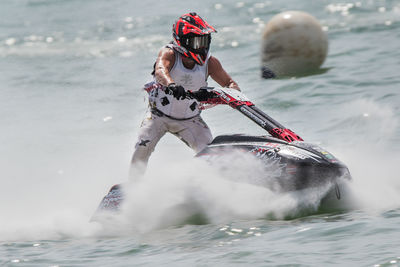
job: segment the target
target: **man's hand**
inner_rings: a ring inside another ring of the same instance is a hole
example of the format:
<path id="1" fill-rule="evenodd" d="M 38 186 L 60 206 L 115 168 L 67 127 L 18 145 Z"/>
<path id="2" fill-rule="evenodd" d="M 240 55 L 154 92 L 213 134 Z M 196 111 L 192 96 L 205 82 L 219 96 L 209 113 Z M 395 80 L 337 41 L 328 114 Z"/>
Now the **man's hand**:
<path id="1" fill-rule="evenodd" d="M 182 99 L 182 100 L 186 98 L 186 93 L 185 88 L 179 85 L 174 84 L 176 83 L 172 83 L 167 86 L 166 91 L 169 95 L 170 94 L 172 93 L 175 98 L 179 100 Z"/>

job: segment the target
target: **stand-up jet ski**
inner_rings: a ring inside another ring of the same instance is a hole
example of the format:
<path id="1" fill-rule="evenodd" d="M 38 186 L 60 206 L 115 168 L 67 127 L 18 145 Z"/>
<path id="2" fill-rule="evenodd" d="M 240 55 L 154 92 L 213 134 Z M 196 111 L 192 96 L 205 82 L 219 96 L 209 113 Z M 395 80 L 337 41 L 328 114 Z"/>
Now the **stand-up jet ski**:
<path id="1" fill-rule="evenodd" d="M 240 91 L 227 88 L 215 88 L 207 87 L 199 89 L 211 96 L 206 101 L 202 101 L 203 106 L 211 105 L 226 104 L 242 113 L 268 132 L 269 136 L 255 136 L 238 134 L 217 136 L 206 148 L 198 153 L 195 157 L 210 159 L 218 161 L 218 157 L 237 151 L 241 153 L 247 153 L 254 156 L 254 160 L 261 160 L 265 168 L 265 182 L 258 180 L 257 185 L 269 187 L 273 190 L 281 192 L 295 191 L 313 187 L 328 186 L 335 192 L 338 199 L 340 198 L 339 184 L 343 181 L 351 179 L 348 168 L 330 153 L 317 145 L 305 142 L 300 136 L 285 127 L 259 109 Z M 100 203 L 97 212 L 117 210 L 124 199 L 120 185 L 114 185 Z M 197 98 L 195 93 L 189 93 L 189 97 Z"/>

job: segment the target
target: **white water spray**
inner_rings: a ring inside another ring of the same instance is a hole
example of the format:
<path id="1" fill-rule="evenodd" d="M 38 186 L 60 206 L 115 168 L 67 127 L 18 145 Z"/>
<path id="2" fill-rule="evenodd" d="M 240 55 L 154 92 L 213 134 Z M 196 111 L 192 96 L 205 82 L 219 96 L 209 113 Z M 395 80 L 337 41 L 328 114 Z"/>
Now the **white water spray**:
<path id="1" fill-rule="evenodd" d="M 396 141 L 399 137 L 398 121 L 393 108 L 389 106 L 377 103 L 371 100 L 361 99 L 348 104 L 344 107 L 343 112 L 348 117 L 343 121 L 347 122 L 343 130 L 347 131 L 350 145 L 343 147 L 339 144 L 335 144 L 336 149 L 340 149 L 339 158 L 348 165 L 354 180 L 350 184 L 350 188 L 353 194 L 353 205 L 357 208 L 370 212 L 383 212 L 392 209 L 396 209 L 400 208 L 400 180 L 398 166 L 400 159 L 399 153 L 400 147 Z"/>
<path id="2" fill-rule="evenodd" d="M 105 230 L 98 224 L 88 222 L 91 216 L 103 196 L 113 183 L 126 181 L 120 159 L 113 159 L 109 156 L 110 164 L 102 166 L 101 157 L 89 158 L 85 153 L 79 158 L 65 161 L 59 158 L 42 166 L 31 165 L 19 170 L 16 166 L 9 166 L 4 174 L 5 183 L 0 192 L 0 211 L 3 218 L 0 222 L 0 240 L 20 240 L 55 239 L 67 237 L 109 235 L 124 233 L 141 233 L 164 227 L 180 225 L 195 213 L 203 214 L 209 223 L 225 223 L 237 220 L 252 220 L 272 216 L 277 219 L 294 216 L 303 209 L 316 210 L 324 191 L 312 191 L 299 193 L 279 194 L 262 187 L 237 181 L 243 178 L 260 175 L 254 161 L 241 157 L 232 158 L 230 164 L 232 168 L 223 172 L 201 160 L 192 158 L 192 153 L 172 137 L 162 141 L 157 152 L 153 156 L 145 179 L 127 189 L 129 194 L 124 213 L 123 222 L 126 228 L 115 230 Z M 342 147 L 333 141 L 331 151 L 340 159 L 347 164 L 354 178 L 351 184 L 351 188 L 358 206 L 363 209 L 380 212 L 400 207 L 400 184 L 397 171 L 398 157 L 398 147 L 387 141 L 397 137 L 397 123 L 392 109 L 378 105 L 371 101 L 356 101 L 348 113 L 349 118 L 358 118 L 361 132 L 366 134 L 365 139 L 356 138 L 351 146 Z M 114 151 L 110 155 L 116 155 L 121 151 Z M 119 178 L 110 178 L 112 173 Z M 374 131 L 370 129 L 385 129 L 381 131 Z M 61 162 L 63 167 L 57 170 Z"/>

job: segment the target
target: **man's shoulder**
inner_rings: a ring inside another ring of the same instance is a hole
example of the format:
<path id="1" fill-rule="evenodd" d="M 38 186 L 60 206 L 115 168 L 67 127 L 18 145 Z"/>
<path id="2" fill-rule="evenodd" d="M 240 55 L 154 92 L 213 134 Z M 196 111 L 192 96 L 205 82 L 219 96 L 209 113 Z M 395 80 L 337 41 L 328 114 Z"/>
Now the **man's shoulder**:
<path id="1" fill-rule="evenodd" d="M 159 56 L 163 55 L 166 56 L 172 56 L 176 53 L 174 51 L 171 47 L 165 46 L 163 47 L 159 50 Z"/>
<path id="2" fill-rule="evenodd" d="M 216 64 L 220 65 L 221 64 L 219 60 L 215 57 L 211 55 L 208 61 L 208 65 L 210 66 L 210 65 L 212 66 Z"/>
<path id="3" fill-rule="evenodd" d="M 168 44 L 160 48 L 160 51 L 169 51 L 173 52 L 173 47 Z"/>

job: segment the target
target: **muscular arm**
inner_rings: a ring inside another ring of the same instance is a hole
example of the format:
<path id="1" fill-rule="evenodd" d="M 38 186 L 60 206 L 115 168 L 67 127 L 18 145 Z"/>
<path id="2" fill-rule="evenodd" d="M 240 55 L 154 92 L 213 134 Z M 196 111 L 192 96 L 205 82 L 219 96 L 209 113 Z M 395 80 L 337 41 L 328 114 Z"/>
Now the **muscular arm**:
<path id="1" fill-rule="evenodd" d="M 170 75 L 170 71 L 172 68 L 175 62 L 175 55 L 172 49 L 167 48 L 163 48 L 159 53 L 156 61 L 155 70 L 155 77 L 157 81 L 158 82 L 167 87 L 170 83 L 174 83 L 174 81 Z"/>
<path id="2" fill-rule="evenodd" d="M 236 89 L 240 91 L 240 89 L 238 85 L 231 77 L 223 68 L 219 60 L 215 57 L 211 56 L 208 63 L 208 73 L 214 81 L 215 80 L 220 86 L 225 87 Z"/>

